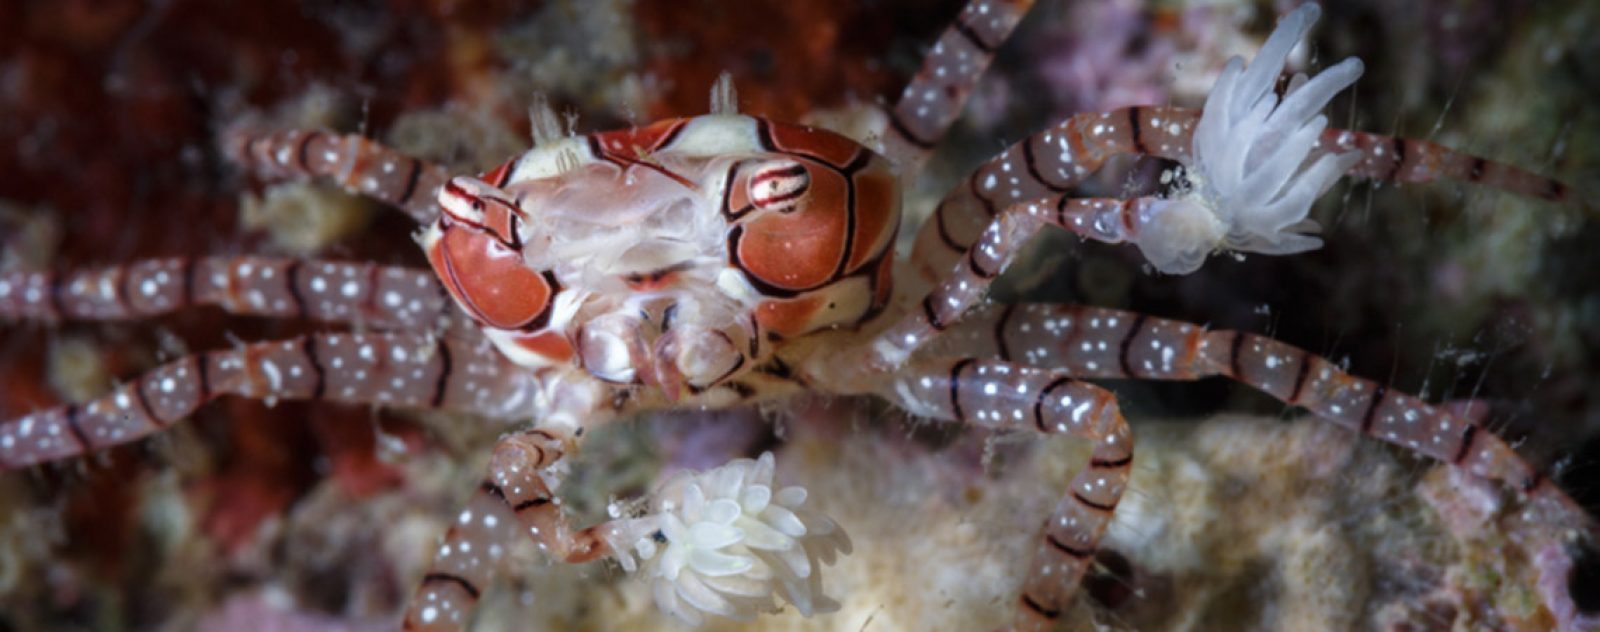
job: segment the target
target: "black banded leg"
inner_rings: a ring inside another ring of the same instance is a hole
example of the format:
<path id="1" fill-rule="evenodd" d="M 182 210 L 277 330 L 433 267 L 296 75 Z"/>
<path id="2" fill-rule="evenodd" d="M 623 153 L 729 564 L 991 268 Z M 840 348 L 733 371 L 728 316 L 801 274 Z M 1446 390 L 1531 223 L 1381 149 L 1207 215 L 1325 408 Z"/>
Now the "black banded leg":
<path id="1" fill-rule="evenodd" d="M 960 322 L 968 310 L 981 305 L 992 283 L 1010 264 L 1017 253 L 1047 222 L 1017 207 L 1005 210 L 991 222 L 978 241 L 965 250 L 963 259 L 952 267 L 941 282 L 925 294 L 918 309 L 913 310 L 879 334 L 863 351 L 876 356 L 865 362 L 850 358 L 839 368 L 847 373 L 858 370 L 858 366 L 875 366 L 881 368 L 899 364 L 930 340 Z"/>
<path id="2" fill-rule="evenodd" d="M 222 141 L 223 150 L 231 160 L 265 178 L 277 180 L 294 178 L 326 180 L 341 186 L 350 192 L 377 200 L 405 212 L 420 224 L 430 223 L 439 216 L 436 194 L 450 176 L 442 167 L 403 153 L 357 134 L 340 134 L 323 130 L 290 130 L 273 132 L 235 128 L 225 131 Z"/>
<path id="3" fill-rule="evenodd" d="M 59 320 L 129 320 L 152 317 L 198 306 L 216 306 L 232 314 L 280 318 L 306 319 L 387 331 L 431 331 L 439 328 L 463 330 L 467 323 L 430 270 L 372 264 L 262 257 L 175 257 L 139 260 L 115 266 L 73 271 L 63 274 L 32 272 L 0 272 L 0 319 Z"/>
<path id="4" fill-rule="evenodd" d="M 1510 165 L 1465 153 L 1425 140 L 1400 138 L 1358 131 L 1330 129 L 1324 132 L 1321 144 L 1309 159 L 1327 152 L 1359 152 L 1363 158 L 1347 172 L 1348 177 L 1405 183 L 1422 183 L 1445 180 L 1475 184 L 1589 210 L 1595 210 L 1594 203 L 1563 182 Z"/>
<path id="5" fill-rule="evenodd" d="M 137 440 L 165 429 L 217 396 L 232 395 L 267 400 L 321 400 L 411 408 L 438 408 L 500 418 L 518 418 L 532 399 L 537 386 L 531 374 L 506 360 L 485 342 L 454 340 L 414 334 L 318 334 L 280 341 L 246 344 L 237 348 L 193 355 L 164 364 L 83 405 L 51 408 L 0 423 L 0 469 L 15 469 L 77 456 Z"/>
<path id="6" fill-rule="evenodd" d="M 995 215 L 977 239 L 963 250 L 961 259 L 945 271 L 941 281 L 924 295 L 920 306 L 883 331 L 867 349 L 874 357 L 863 363 L 852 357 L 842 369 L 849 370 L 853 363 L 880 367 L 896 365 L 934 338 L 960 322 L 968 311 L 981 306 L 993 281 L 1007 269 L 1021 249 L 1045 226 L 1059 226 L 1088 238 L 1115 243 L 1123 240 L 1124 232 L 1108 233 L 1098 229 L 1112 223 L 1121 227 L 1123 217 L 1152 201 L 1149 197 L 1126 200 L 1069 198 L 1064 192 L 1052 196 L 1008 206 Z"/>
<path id="7" fill-rule="evenodd" d="M 482 594 L 497 576 L 505 554 L 505 545 L 514 536 L 515 526 L 498 488 L 485 480 L 464 509 L 455 517 L 434 554 L 432 562 L 422 578 L 405 614 L 403 626 L 405 630 L 439 632 L 463 629 Z"/>
<path id="8" fill-rule="evenodd" d="M 964 252 L 1001 208 L 1067 191 L 1096 171 L 1112 155 L 1146 155 L 1192 164 L 1191 148 L 1200 110 L 1165 106 L 1136 106 L 1107 112 L 1079 113 L 1021 140 L 974 170 L 963 183 L 950 191 L 919 230 L 910 262 L 922 281 L 936 281 Z M 1324 130 L 1320 144 L 1307 159 L 1313 161 L 1326 152 L 1359 152 L 1363 158 L 1347 173 L 1348 177 L 1411 183 L 1449 180 L 1491 187 L 1531 197 L 1594 210 L 1595 204 L 1561 181 L 1428 142 L 1339 129 Z"/>
<path id="9" fill-rule="evenodd" d="M 1460 468 L 1476 476 L 1497 480 L 1555 508 L 1551 515 L 1583 516 L 1577 504 L 1499 437 L 1479 424 L 1486 407 L 1471 400 L 1430 404 L 1414 396 L 1350 374 L 1326 358 L 1264 336 L 1239 331 L 1210 331 L 1196 324 L 1093 306 L 1022 304 L 978 309 L 933 342 L 931 353 L 985 357 L 1007 355 L 1026 365 L 1059 370 L 1076 377 L 1193 380 L 1214 376 L 1228 377 L 1257 389 L 1289 405 L 1301 406 L 1325 421 Z"/>
<path id="10" fill-rule="evenodd" d="M 1198 346 L 1208 332 L 1200 325 L 1121 310 L 1080 305 L 1024 303 L 1005 305 L 990 304 L 971 311 L 963 321 L 930 343 L 929 353 L 1007 358 L 1028 366 L 1060 370 L 1075 377 L 1172 380 L 1191 380 L 1206 376 L 1196 362 Z"/>
<path id="11" fill-rule="evenodd" d="M 905 178 L 915 174 L 960 114 L 973 89 L 993 58 L 994 52 L 1009 36 L 1016 25 L 1032 6 L 1034 0 L 972 0 L 928 51 L 921 67 L 893 106 L 885 112 L 888 129 L 880 133 L 883 153 Z"/>
<path id="12" fill-rule="evenodd" d="M 497 444 L 490 462 L 488 475 L 444 538 L 428 571 L 423 575 L 406 612 L 404 629 L 437 632 L 460 630 L 465 626 L 481 594 L 493 577 L 508 538 L 519 530 L 538 544 L 539 549 L 562 563 L 583 563 L 611 553 L 605 538 L 610 522 L 577 531 L 570 526 L 550 486 L 560 475 L 552 467 L 561 459 L 574 437 L 563 430 L 537 428 L 508 435 Z"/>
<path id="13" fill-rule="evenodd" d="M 529 536 L 535 539 L 540 549 L 555 559 L 567 563 L 582 563 L 610 554 L 610 547 L 601 536 L 609 523 L 577 530 L 572 527 L 547 482 L 555 475 L 550 469 L 563 455 L 573 440 L 571 434 L 557 428 L 536 428 L 504 437 L 497 446 L 491 459 L 489 478 L 504 491 L 505 501 Z"/>
<path id="14" fill-rule="evenodd" d="M 1085 238 L 1108 243 L 1120 243 L 1138 238 L 1137 225 L 1130 219 L 1142 214 L 1150 205 L 1161 203 L 1157 198 L 1143 197 L 1124 199 L 1096 198 L 1073 198 L 1064 193 L 1054 193 L 1046 197 L 1007 206 L 988 222 L 988 227 L 962 253 L 961 259 L 945 272 L 941 281 L 925 294 L 920 306 L 880 333 L 868 350 L 874 356 L 864 362 L 851 357 L 842 369 L 849 370 L 851 363 L 881 367 L 897 365 L 930 340 L 959 323 L 969 310 L 981 306 L 993 281 L 1008 268 L 1019 251 L 1044 227 L 1057 226 Z"/>
<path id="15" fill-rule="evenodd" d="M 1207 332 L 1195 351 L 1197 362 L 1206 374 L 1223 375 L 1252 386 L 1284 402 L 1305 408 L 1324 420 L 1460 468 L 1472 475 L 1498 481 L 1573 516 L 1583 516 L 1582 509 L 1499 437 L 1476 424 L 1472 418 L 1459 413 L 1470 412 L 1470 403 L 1430 404 L 1413 396 L 1346 372 L 1332 361 L 1276 340 L 1246 332 L 1216 331 Z"/>
<path id="16" fill-rule="evenodd" d="M 1044 434 L 1069 434 L 1093 441 L 1090 463 L 1076 474 L 1044 526 L 1019 599 L 1016 627 L 1022 630 L 1049 629 L 1069 605 L 1126 488 L 1133 459 L 1133 436 L 1112 395 L 1102 388 L 1067 376 L 1064 372 L 1036 369 L 1002 361 L 970 358 L 917 361 L 896 372 L 882 394 L 913 413 L 996 429 L 1030 430 Z"/>
<path id="17" fill-rule="evenodd" d="M 978 167 L 940 201 L 934 212 L 919 229 L 910 263 L 922 281 L 938 280 L 979 237 L 982 230 L 1002 210 L 1013 205 L 1067 193 L 1096 172 L 1109 157 L 1121 154 L 1147 154 L 1175 160 L 1188 158 L 1191 131 L 1199 115 L 1191 110 L 1154 106 L 1138 106 L 1101 113 L 1080 113 L 1020 140 Z"/>

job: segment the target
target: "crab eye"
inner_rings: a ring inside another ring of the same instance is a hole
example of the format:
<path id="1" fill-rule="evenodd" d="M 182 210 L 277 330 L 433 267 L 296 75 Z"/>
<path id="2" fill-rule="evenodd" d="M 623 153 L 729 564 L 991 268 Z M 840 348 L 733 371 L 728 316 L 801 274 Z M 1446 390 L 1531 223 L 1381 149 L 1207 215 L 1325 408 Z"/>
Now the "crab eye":
<path id="1" fill-rule="evenodd" d="M 748 194 L 752 205 L 757 208 L 787 213 L 795 210 L 801 197 L 805 195 L 810 185 L 810 176 L 805 166 L 793 161 L 784 160 L 766 163 L 758 167 L 748 181 Z"/>
<path id="2" fill-rule="evenodd" d="M 438 201 L 445 215 L 457 221 L 480 227 L 484 221 L 484 208 L 471 179 L 457 177 L 448 181 L 438 194 Z"/>
<path id="3" fill-rule="evenodd" d="M 451 179 L 439 193 L 439 201 L 445 215 L 456 221 L 487 231 L 503 244 L 514 250 L 521 250 L 520 224 L 522 211 L 508 199 L 505 193 L 474 178 L 457 177 Z"/>

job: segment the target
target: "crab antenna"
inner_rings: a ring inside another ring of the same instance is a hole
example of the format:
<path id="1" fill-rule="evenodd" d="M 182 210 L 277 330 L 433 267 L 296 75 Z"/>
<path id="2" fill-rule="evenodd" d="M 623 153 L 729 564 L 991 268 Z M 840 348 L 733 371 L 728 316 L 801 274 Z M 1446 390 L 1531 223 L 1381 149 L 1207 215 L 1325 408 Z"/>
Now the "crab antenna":
<path id="1" fill-rule="evenodd" d="M 534 94 L 533 102 L 529 108 L 529 114 L 532 140 L 535 147 L 542 146 L 558 140 L 568 135 L 568 130 L 563 128 L 561 121 L 549 102 L 547 96 L 542 93 Z"/>
<path id="2" fill-rule="evenodd" d="M 731 73 L 724 71 L 713 85 L 711 91 L 710 113 L 714 115 L 734 115 L 738 113 L 737 96 Z"/>

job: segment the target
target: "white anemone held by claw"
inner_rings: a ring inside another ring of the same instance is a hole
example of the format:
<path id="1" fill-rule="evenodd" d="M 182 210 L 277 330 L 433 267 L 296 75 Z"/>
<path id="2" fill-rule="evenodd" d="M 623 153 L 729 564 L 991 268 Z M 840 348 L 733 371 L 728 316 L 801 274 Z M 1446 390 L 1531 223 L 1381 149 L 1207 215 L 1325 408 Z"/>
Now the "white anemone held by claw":
<path id="1" fill-rule="evenodd" d="M 1320 227 L 1307 217 L 1314 201 L 1361 159 L 1358 152 L 1327 153 L 1308 161 L 1329 121 L 1319 113 L 1335 95 L 1354 83 L 1364 70 L 1361 60 L 1349 57 L 1310 79 L 1299 73 L 1291 81 L 1281 102 L 1273 87 L 1290 54 L 1320 15 L 1320 7 L 1310 2 L 1284 17 L 1252 63 L 1235 56 L 1228 62 L 1209 95 L 1193 135 L 1192 164 L 1186 165 L 1190 189 L 1177 196 L 1148 206 L 1140 216 L 1136 242 L 1149 261 L 1163 273 L 1182 274 L 1194 271 L 1211 252 L 1220 248 L 1269 254 L 1291 254 L 1319 248 L 1322 241 L 1313 235 Z"/>
<path id="2" fill-rule="evenodd" d="M 664 612 L 696 627 L 710 614 L 743 621 L 758 613 L 778 610 L 777 597 L 793 605 L 803 615 L 837 610 L 839 604 L 822 593 L 821 566 L 852 550 L 845 532 L 830 518 L 804 507 L 808 493 L 801 487 L 773 488 L 774 460 L 770 452 L 757 459 L 740 459 L 702 473 L 680 472 L 661 485 L 649 515 L 621 522 L 611 543 L 626 571 L 639 571 L 651 580 L 655 601 Z"/>

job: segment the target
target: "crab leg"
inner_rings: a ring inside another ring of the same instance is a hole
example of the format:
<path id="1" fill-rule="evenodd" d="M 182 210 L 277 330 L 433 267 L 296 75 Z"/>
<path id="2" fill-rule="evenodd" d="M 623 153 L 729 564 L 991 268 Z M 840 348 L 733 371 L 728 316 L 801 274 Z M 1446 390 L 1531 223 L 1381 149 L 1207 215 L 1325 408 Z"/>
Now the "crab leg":
<path id="1" fill-rule="evenodd" d="M 1138 219 L 1149 206 L 1161 203 L 1157 198 L 1108 199 L 1098 198 L 1071 198 L 1062 193 L 1052 197 L 1009 206 L 995 217 L 977 240 L 964 250 L 965 258 L 950 265 L 944 280 L 925 295 L 919 306 L 876 337 L 871 351 L 876 357 L 871 366 L 895 365 L 902 362 L 934 336 L 960 321 L 966 311 L 980 305 L 990 285 L 1010 265 L 1016 254 L 1039 230 L 1049 225 L 1060 226 L 1085 238 L 1110 243 L 1136 241 L 1140 236 Z"/>
<path id="2" fill-rule="evenodd" d="M 1249 385 L 1287 404 L 1303 407 L 1325 420 L 1521 490 L 1546 508 L 1561 508 L 1549 515 L 1583 519 L 1584 512 L 1546 477 L 1521 458 L 1506 442 L 1464 415 L 1463 406 L 1434 405 L 1366 379 L 1352 376 L 1325 358 L 1261 335 L 1236 331 L 1210 331 L 1199 325 L 1113 309 L 1072 305 L 1023 304 L 987 307 L 974 313 L 931 345 L 939 352 L 951 351 L 1011 359 L 1026 365 L 1058 368 L 1079 378 L 1123 378 L 1190 381 L 1220 375 Z"/>
<path id="3" fill-rule="evenodd" d="M 1066 193 L 1100 168 L 1106 159 L 1114 155 L 1148 155 L 1188 164 L 1199 110 L 1173 107 L 1138 106 L 1106 112 L 1078 114 L 1020 141 L 979 167 L 943 199 L 918 234 L 912 259 L 915 268 L 924 279 L 935 280 L 962 254 L 999 210 L 1016 203 Z M 1434 143 L 1330 128 L 1324 132 L 1307 163 L 1328 152 L 1360 151 L 1363 157 L 1347 174 L 1352 177 L 1394 182 L 1419 183 L 1443 180 L 1480 183 L 1486 186 L 1566 204 L 1584 204 L 1569 186 L 1515 167 L 1458 152 Z"/>
<path id="4" fill-rule="evenodd" d="M 357 324 L 379 330 L 428 331 L 443 324 L 442 319 L 459 316 L 431 271 L 370 264 L 256 257 L 184 257 L 145 260 L 64 274 L 32 272 L 0 273 L 0 318 L 46 320 L 124 320 L 161 315 L 191 306 L 214 305 L 236 314 Z"/>
<path id="5" fill-rule="evenodd" d="M 1031 200 L 1063 195 L 1098 170 L 1109 156 L 1121 153 L 1147 153 L 1175 159 L 1188 154 L 1188 138 L 1198 117 L 1190 113 L 1176 120 L 1166 112 L 1176 108 L 1136 107 L 1105 114 L 1080 114 L 1017 142 L 973 171 L 962 183 L 946 195 L 918 232 L 911 263 L 924 280 L 938 280 L 977 239 L 980 232 L 1007 206 Z M 1131 138 L 1133 129 L 1142 130 L 1136 143 Z M 1178 133 L 1172 133 L 1172 125 L 1179 125 Z M 1142 123 L 1137 126 L 1130 125 L 1135 118 Z M 1145 124 L 1160 123 L 1153 128 Z"/>
<path id="6" fill-rule="evenodd" d="M 195 354 L 164 364 L 86 404 L 59 406 L 0 423 L 0 469 L 14 469 L 73 457 L 137 440 L 165 429 L 217 396 L 234 395 L 270 401 L 281 399 L 321 400 L 415 408 L 439 408 L 507 419 L 520 417 L 530 402 L 536 385 L 534 375 L 511 364 L 484 342 L 469 342 L 416 334 L 317 334 L 280 341 L 245 344 L 235 349 Z"/>
<path id="7" fill-rule="evenodd" d="M 1044 225 L 1057 224 L 1087 237 L 1112 241 L 1133 237 L 1134 224 L 1121 219 L 1138 215 L 1137 206 L 1154 202 L 1149 198 L 1121 201 L 1071 199 L 1059 194 L 1051 205 L 1041 201 L 1012 205 L 1000 212 L 938 287 L 927 294 L 920 306 L 878 335 L 862 356 L 847 353 L 828 360 L 816 377 L 845 392 L 866 373 L 893 374 L 894 381 L 883 394 L 917 413 L 963 420 L 967 410 L 978 423 L 1021 424 L 1031 419 L 1021 398 L 1031 395 L 1044 407 L 1041 385 L 1025 382 L 1043 375 L 1116 376 L 1187 379 L 1210 375 L 1228 375 L 1361 433 L 1391 441 L 1459 467 L 1474 475 L 1500 481 L 1521 490 L 1553 516 L 1583 516 L 1573 502 L 1494 435 L 1437 407 L 1345 373 L 1328 361 L 1267 338 L 1240 332 L 1206 332 L 1198 326 L 1123 313 L 1117 317 L 1085 307 L 1074 320 L 1052 319 L 1047 330 L 1044 318 L 1029 323 L 1029 334 L 1047 338 L 1012 339 L 1008 320 L 973 325 L 979 331 L 989 330 L 1006 357 L 1018 349 L 1040 362 L 1061 362 L 1068 366 L 1057 375 L 1035 369 L 1029 374 L 1006 363 L 989 367 L 996 376 L 976 385 L 963 380 L 969 367 L 988 366 L 974 361 L 943 364 L 949 371 L 941 373 L 912 358 L 929 340 L 960 322 L 1025 243 Z M 1036 564 L 1030 568 L 1029 590 L 1064 596 L 1044 603 L 1025 592 L 1018 627 L 1045 627 L 1075 588 L 1083 569 Z M 1055 547 L 1061 557 L 1088 557 L 1094 551 L 1092 546 L 1070 551 Z M 1052 426 L 1036 411 L 1032 418 L 1047 431 Z M 983 394 L 966 405 L 961 402 L 975 390 Z M 1075 331 L 1078 335 L 1060 343 L 1058 337 Z M 1586 518 L 1563 520 L 1588 526 Z M 1004 382 L 999 375 L 1022 383 Z"/>
<path id="8" fill-rule="evenodd" d="M 485 480 L 447 530 L 405 613 L 402 629 L 441 632 L 463 629 L 483 590 L 493 582 L 506 555 L 505 544 L 514 536 L 512 512 L 492 482 Z"/>
<path id="9" fill-rule="evenodd" d="M 1048 630 L 1069 605 L 1127 485 L 1133 458 L 1133 436 L 1111 392 L 1069 376 L 1066 371 L 1030 368 L 1004 361 L 970 358 L 917 361 L 899 370 L 880 394 L 913 413 L 971 424 L 994 430 L 1030 430 L 1045 434 L 1070 434 L 1094 441 L 1089 463 L 1073 477 L 1066 492 L 1045 524 L 1023 586 L 1014 628 L 1021 630 Z"/>
<path id="10" fill-rule="evenodd" d="M 1571 503 L 1495 436 L 1418 400 L 1346 374 L 1328 361 L 1271 339 L 1240 332 L 1206 332 L 1198 326 L 1093 308 L 1075 308 L 1088 315 L 1087 328 L 1081 318 L 1057 317 L 1049 322 L 1018 322 L 1018 335 L 1026 323 L 1032 338 L 1014 340 L 1004 339 L 1012 325 L 1004 319 L 993 327 L 1004 358 L 1019 350 L 1028 361 L 1061 365 L 1080 377 L 1132 377 L 1194 379 L 1214 374 L 1233 377 L 1344 426 L 1402 445 L 1485 478 L 1501 481 L 1531 494 L 1547 487 L 1553 497 Z M 989 285 L 1033 234 L 1047 224 L 1057 224 L 1088 237 L 1111 241 L 1128 236 L 1128 218 L 1146 198 L 1118 202 L 1058 197 L 1055 209 L 1038 202 L 1011 206 L 997 217 L 943 283 L 927 294 L 920 306 L 880 335 L 873 346 L 878 366 L 899 364 L 934 336 L 959 323 L 968 310 L 979 305 Z"/>
<path id="11" fill-rule="evenodd" d="M 882 140 L 881 152 L 906 176 L 916 173 L 949 128 L 959 116 L 974 87 L 992 59 L 995 51 L 1009 36 L 1016 25 L 1032 6 L 1034 0 L 972 0 L 928 52 L 921 67 L 893 106 L 886 110 L 886 129 L 877 134 Z"/>
<path id="12" fill-rule="evenodd" d="M 350 192 L 373 198 L 405 212 L 420 224 L 432 222 L 439 215 L 434 196 L 450 176 L 442 167 L 405 154 L 357 134 L 340 134 L 323 130 L 292 130 L 272 132 L 244 129 L 232 129 L 224 133 L 222 144 L 225 154 L 236 163 L 267 179 L 320 178 L 331 180 Z"/>
<path id="13" fill-rule="evenodd" d="M 571 526 L 551 488 L 557 484 L 562 473 L 554 467 L 573 443 L 574 436 L 559 426 L 529 430 L 505 437 L 497 444 L 490 462 L 489 473 L 445 537 L 406 610 L 403 629 L 436 632 L 463 629 L 483 589 L 491 580 L 503 553 L 506 531 L 499 524 L 511 517 L 550 557 L 565 563 L 585 563 L 612 553 L 606 537 L 613 524 L 609 522 L 579 530 Z"/>
<path id="14" fill-rule="evenodd" d="M 1089 317 L 1087 330 L 1079 318 L 1073 331 L 1057 317 L 1047 330 L 1043 321 L 1029 324 L 1032 335 L 1047 337 L 1049 342 L 1004 338 L 1005 354 L 1032 352 L 1039 362 L 1062 362 L 1070 373 L 1081 377 L 1134 375 L 1138 377 L 1187 379 L 1211 375 L 1230 376 L 1339 424 L 1455 465 L 1474 475 L 1499 481 L 1521 490 L 1553 516 L 1584 516 L 1583 512 L 1555 486 L 1526 463 L 1501 439 L 1446 411 L 1343 372 L 1328 361 L 1271 339 L 1240 332 L 1206 332 L 1196 325 L 1123 314 L 1113 322 L 1109 313 L 1083 308 Z M 1119 202 L 1078 200 L 1058 196 L 1056 208 L 1038 202 L 1010 206 L 999 214 L 940 285 L 927 294 L 920 306 L 878 335 L 862 357 L 843 353 L 824 370 L 844 377 L 830 377 L 836 388 L 848 392 L 850 382 L 869 372 L 896 371 L 930 339 L 960 322 L 968 310 L 978 305 L 991 283 L 1037 230 L 1048 224 L 1058 224 L 1087 236 L 1111 241 L 1127 235 L 1126 210 L 1151 201 L 1147 198 Z M 1010 322 L 987 323 L 994 336 L 1006 337 Z M 1064 343 L 1054 342 L 1071 331 L 1079 332 Z M 1087 212 L 1073 217 L 1073 208 Z M 1586 518 L 1575 521 L 1589 528 Z"/>

